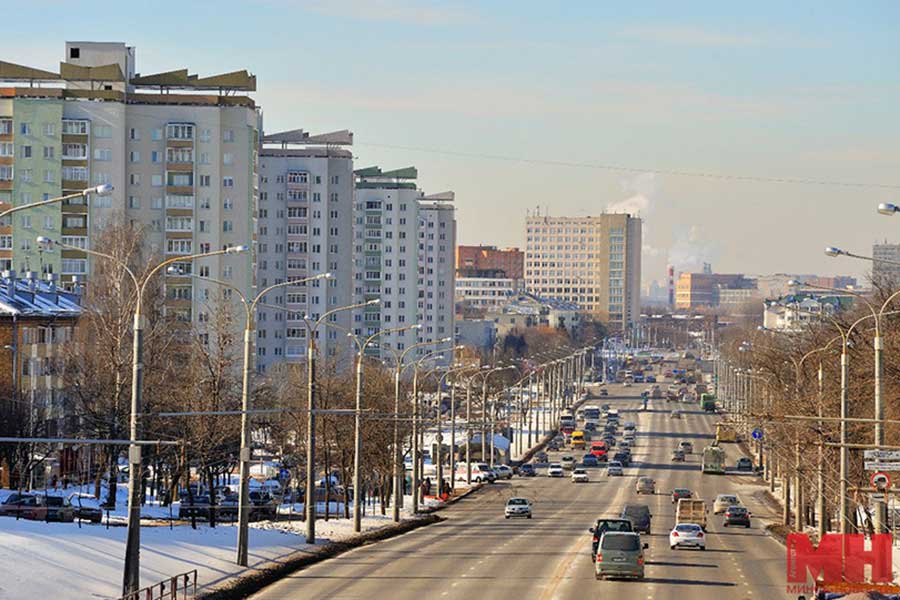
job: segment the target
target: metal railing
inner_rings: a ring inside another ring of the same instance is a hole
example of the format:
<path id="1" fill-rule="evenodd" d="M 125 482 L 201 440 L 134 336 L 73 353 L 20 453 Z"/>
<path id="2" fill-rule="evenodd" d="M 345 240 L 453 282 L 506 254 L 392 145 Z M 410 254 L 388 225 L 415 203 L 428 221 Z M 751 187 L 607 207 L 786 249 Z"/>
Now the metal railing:
<path id="1" fill-rule="evenodd" d="M 123 596 L 118 600 L 187 600 L 195 597 L 197 588 L 197 569 L 173 576 L 165 580 Z"/>

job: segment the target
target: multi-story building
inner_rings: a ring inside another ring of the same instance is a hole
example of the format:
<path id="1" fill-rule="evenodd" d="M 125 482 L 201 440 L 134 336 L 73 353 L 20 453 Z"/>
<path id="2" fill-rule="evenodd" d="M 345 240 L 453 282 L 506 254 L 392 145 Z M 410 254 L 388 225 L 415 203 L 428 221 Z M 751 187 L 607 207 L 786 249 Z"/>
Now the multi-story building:
<path id="1" fill-rule="evenodd" d="M 332 278 L 278 288 L 269 294 L 257 312 L 257 370 L 262 373 L 273 363 L 304 361 L 306 356 L 308 330 L 305 319 L 317 319 L 326 311 L 353 304 L 353 261 L 350 249 L 353 243 L 353 153 L 341 146 L 352 146 L 353 136 L 348 130 L 312 136 L 301 130 L 264 135 L 260 156 L 257 250 L 257 290 L 289 280 L 300 280 L 321 273 L 330 273 Z M 315 333 L 319 357 L 330 357 L 345 363 L 351 356 L 346 334 L 351 328 L 351 313 L 339 310 Z M 272 309 L 271 305 L 284 306 L 286 310 Z"/>
<path id="2" fill-rule="evenodd" d="M 522 280 L 506 278 L 480 277 L 461 277 L 457 275 L 455 286 L 455 298 L 457 305 L 457 313 L 464 313 L 470 310 L 481 311 L 504 304 L 523 291 Z"/>
<path id="3" fill-rule="evenodd" d="M 526 221 L 526 235 L 525 278 L 527 291 L 544 298 L 553 298 L 577 304 L 584 310 L 607 322 L 613 331 L 622 330 L 636 321 L 640 313 L 641 251 L 641 219 L 627 214 L 603 214 L 598 216 L 571 217 L 529 216 Z"/>
<path id="4" fill-rule="evenodd" d="M 0 62 L 0 116 L 0 207 L 23 204 L 82 190 L 93 184 L 111 184 L 116 189 L 111 196 L 94 196 L 87 205 L 82 198 L 19 213 L 12 222 L 0 224 L 0 267 L 59 274 L 62 286 L 71 286 L 75 275 L 91 276 L 91 260 L 80 248 L 90 248 L 97 234 L 109 223 L 116 221 L 143 226 L 151 253 L 170 257 L 252 244 L 255 228 L 258 135 L 261 117 L 253 100 L 242 93 L 256 90 L 256 78 L 245 71 L 200 78 L 184 69 L 142 76 L 136 73 L 136 49 L 121 43 L 67 42 L 59 73 Z M 214 288 L 189 276 L 194 273 L 223 280 L 249 293 L 254 284 L 254 256 L 250 253 L 181 263 L 165 278 L 169 314 L 184 321 L 204 320 Z M 37 236 L 47 236 L 69 246 L 57 253 L 43 252 L 34 241 Z"/>
<path id="5" fill-rule="evenodd" d="M 369 353 L 387 359 L 392 357 L 391 350 L 401 351 L 414 344 L 453 336 L 453 294 L 454 286 L 453 249 L 455 245 L 455 220 L 451 193 L 426 196 L 416 187 L 417 170 L 413 167 L 384 172 L 376 166 L 356 171 L 354 250 L 355 259 L 354 288 L 355 302 L 362 302 L 378 298 L 381 302 L 354 313 L 354 333 L 368 336 L 384 329 L 395 329 L 420 324 L 421 328 L 385 334 L 379 337 L 379 343 L 368 348 Z M 418 351 L 419 356 L 431 349 L 423 348 Z"/>
<path id="6" fill-rule="evenodd" d="M 757 293 L 757 285 L 755 280 L 749 279 L 740 274 L 691 273 L 685 272 L 680 274 L 675 290 L 675 305 L 677 309 L 689 310 L 704 307 L 717 307 L 720 302 L 720 290 L 750 290 Z M 747 296 L 753 294 L 731 294 L 725 293 L 726 299 L 729 303 L 740 302 L 742 296 Z"/>
<path id="7" fill-rule="evenodd" d="M 895 264 L 900 262 L 900 244 L 893 244 L 885 242 L 881 243 L 877 243 L 873 245 L 872 254 L 873 258 L 872 271 L 872 279 L 876 282 L 900 282 L 900 264 Z"/>
<path id="8" fill-rule="evenodd" d="M 856 298 L 850 294 L 842 295 L 837 294 L 833 295 L 818 292 L 806 293 L 800 292 L 764 302 L 763 323 L 764 328 L 791 331 L 800 331 L 811 323 L 822 320 L 821 315 L 832 315 L 851 306 Z"/>
<path id="9" fill-rule="evenodd" d="M 524 265 L 524 254 L 519 248 L 509 248 L 499 249 L 494 246 L 486 246 L 482 245 L 476 246 L 461 245 L 456 247 L 456 261 L 457 277 L 471 276 L 472 272 L 497 271 L 502 272 L 501 277 L 517 280 L 523 279 Z"/>

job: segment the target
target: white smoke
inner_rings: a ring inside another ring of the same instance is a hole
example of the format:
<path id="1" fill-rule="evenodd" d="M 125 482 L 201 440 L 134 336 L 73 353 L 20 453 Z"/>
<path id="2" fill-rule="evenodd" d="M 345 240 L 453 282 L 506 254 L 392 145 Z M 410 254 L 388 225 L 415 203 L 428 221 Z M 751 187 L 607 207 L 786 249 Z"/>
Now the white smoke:
<path id="1" fill-rule="evenodd" d="M 658 190 L 656 175 L 652 173 L 644 173 L 627 180 L 623 180 L 621 184 L 623 191 L 632 194 L 624 199 L 607 205 L 607 212 L 619 213 L 623 212 L 646 218 L 652 211 L 657 200 Z"/>
<path id="2" fill-rule="evenodd" d="M 668 262 L 675 267 L 676 271 L 692 271 L 697 272 L 701 270 L 704 263 L 714 264 L 715 259 L 719 254 L 719 249 L 716 243 L 706 239 L 700 227 L 693 225 L 689 228 L 682 228 L 676 235 L 676 240 L 669 250 L 668 255 Z"/>

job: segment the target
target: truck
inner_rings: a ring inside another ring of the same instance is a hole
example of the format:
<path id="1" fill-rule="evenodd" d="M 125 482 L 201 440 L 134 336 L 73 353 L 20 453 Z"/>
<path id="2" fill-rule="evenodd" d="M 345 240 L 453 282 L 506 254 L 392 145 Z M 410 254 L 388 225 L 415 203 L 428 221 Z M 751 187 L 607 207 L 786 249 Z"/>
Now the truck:
<path id="1" fill-rule="evenodd" d="M 737 432 L 729 423 L 719 422 L 716 425 L 716 443 L 737 443 Z"/>
<path id="2" fill-rule="evenodd" d="M 709 446 L 703 449 L 702 458 L 702 473 L 707 474 L 724 474 L 726 457 L 723 449 L 717 446 Z"/>
<path id="3" fill-rule="evenodd" d="M 705 393 L 700 395 L 699 405 L 701 409 L 707 412 L 715 412 L 716 408 L 716 398 L 713 394 Z"/>
<path id="4" fill-rule="evenodd" d="M 704 500 L 700 499 L 684 498 L 679 498 L 676 509 L 676 524 L 687 523 L 694 523 L 700 525 L 703 530 L 706 531 L 708 509 Z"/>

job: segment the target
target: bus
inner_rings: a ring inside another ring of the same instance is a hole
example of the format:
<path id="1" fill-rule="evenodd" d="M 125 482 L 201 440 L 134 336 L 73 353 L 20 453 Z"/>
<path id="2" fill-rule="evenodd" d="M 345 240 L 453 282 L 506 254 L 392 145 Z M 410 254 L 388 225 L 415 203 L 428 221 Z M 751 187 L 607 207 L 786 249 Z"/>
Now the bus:
<path id="1" fill-rule="evenodd" d="M 598 423 L 601 416 L 601 412 L 599 407 L 592 405 L 583 408 L 583 417 L 586 422 L 593 422 Z"/>
<path id="2" fill-rule="evenodd" d="M 700 395 L 699 399 L 700 407 L 703 410 L 707 412 L 715 412 L 716 408 L 716 398 L 714 395 L 707 393 Z"/>
<path id="3" fill-rule="evenodd" d="M 716 446 L 705 447 L 702 456 L 702 473 L 707 474 L 724 474 L 726 457 L 723 449 Z"/>
<path id="4" fill-rule="evenodd" d="M 716 443 L 737 443 L 737 431 L 730 425 L 723 422 L 718 422 L 716 425 Z"/>

